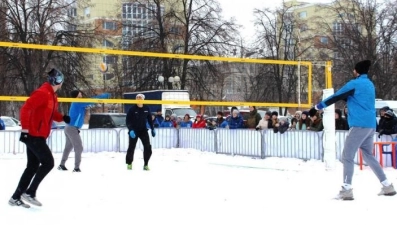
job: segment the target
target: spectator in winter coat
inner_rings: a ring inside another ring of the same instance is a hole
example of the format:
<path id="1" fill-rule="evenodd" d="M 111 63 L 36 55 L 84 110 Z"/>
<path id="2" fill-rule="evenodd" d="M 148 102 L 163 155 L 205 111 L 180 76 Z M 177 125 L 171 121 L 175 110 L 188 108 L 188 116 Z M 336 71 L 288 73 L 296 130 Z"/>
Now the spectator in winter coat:
<path id="1" fill-rule="evenodd" d="M 311 121 L 310 129 L 308 130 L 315 131 L 323 131 L 324 127 L 323 124 L 322 119 L 319 112 L 318 111 L 314 114 L 310 115 L 310 118 L 312 122 Z"/>
<path id="2" fill-rule="evenodd" d="M 335 109 L 335 130 L 348 130 L 348 128 L 347 121 L 343 118 L 342 117 L 342 111 L 339 109 Z"/>
<path id="3" fill-rule="evenodd" d="M 164 121 L 164 117 L 162 116 L 162 112 L 160 107 L 158 110 L 157 108 L 156 117 L 157 121 L 159 125 Z"/>
<path id="4" fill-rule="evenodd" d="M 249 110 L 250 110 L 247 120 L 247 128 L 256 128 L 256 127 L 261 119 L 262 119 L 255 106 L 249 106 Z"/>
<path id="5" fill-rule="evenodd" d="M 238 129 L 243 128 L 244 124 L 243 119 L 240 114 L 237 108 L 232 111 L 232 116 L 230 117 L 228 121 L 228 125 L 227 128 L 232 129 Z"/>
<path id="6" fill-rule="evenodd" d="M 169 115 L 166 115 L 164 120 L 160 125 L 160 127 L 174 127 L 173 122 L 172 123 L 171 119 Z"/>
<path id="7" fill-rule="evenodd" d="M 183 127 L 192 128 L 193 123 L 192 122 L 190 119 L 190 115 L 189 114 L 185 114 L 184 118 L 183 119 L 180 124 L 180 127 Z"/>
<path id="8" fill-rule="evenodd" d="M 287 118 L 283 117 L 285 118 L 281 118 L 277 124 L 273 128 L 274 133 L 280 132 L 282 134 L 289 129 L 289 122 L 287 122 Z"/>
<path id="9" fill-rule="evenodd" d="M 267 111 L 265 114 L 265 115 L 259 122 L 256 127 L 256 130 L 261 130 L 274 128 L 273 127 L 271 118 L 272 114 L 270 111 Z"/>
<path id="10" fill-rule="evenodd" d="M 22 128 L 21 132 L 20 141 L 26 144 L 27 161 L 27 165 L 19 181 L 18 186 L 8 203 L 13 206 L 21 206 L 27 208 L 31 206 L 23 202 L 21 198 L 34 205 L 39 206 L 43 206 L 36 198 L 36 193 L 39 186 L 42 181 L 54 166 L 54 159 L 51 151 L 46 142 L 50 134 L 52 121 L 69 123 L 71 118 L 58 112 L 58 99 L 56 93 L 62 86 L 64 80 L 64 76 L 58 69 L 52 69 L 47 76 L 48 81 L 31 93 L 30 97 L 25 102 L 20 111 L 20 120 Z"/>
<path id="11" fill-rule="evenodd" d="M 298 123 L 300 119 L 302 112 L 300 111 L 296 111 L 295 114 L 294 118 L 291 119 L 291 130 L 296 130 L 296 126 Z"/>
<path id="12" fill-rule="evenodd" d="M 73 172 L 81 172 L 80 167 L 81 160 L 81 156 L 83 151 L 83 146 L 82 141 L 80 135 L 80 130 L 84 122 L 85 115 L 86 111 L 86 107 L 96 103 L 72 102 L 69 112 L 69 115 L 71 119 L 70 123 L 65 125 L 64 132 L 66 137 L 66 141 L 61 161 L 58 170 L 66 171 L 68 169 L 64 166 L 69 156 L 70 152 L 74 149 L 75 157 L 75 163 Z M 78 90 L 73 90 L 70 94 L 70 98 L 82 98 L 82 92 Z M 92 98 L 105 99 L 110 97 L 110 93 L 103 93 L 103 94 L 95 96 Z"/>
<path id="13" fill-rule="evenodd" d="M 192 128 L 205 128 L 206 126 L 206 121 L 204 120 L 203 119 L 202 115 L 198 114 L 196 115 L 196 119 L 193 123 Z"/>
<path id="14" fill-rule="evenodd" d="M 379 133 L 380 130 L 384 129 L 384 123 L 386 119 L 384 115 L 385 115 L 385 112 L 389 110 L 394 111 L 387 106 L 383 107 L 379 110 L 379 112 L 380 118 L 378 123 L 377 126 L 376 131 Z"/>
<path id="15" fill-rule="evenodd" d="M 295 127 L 296 127 L 296 130 L 306 130 L 310 129 L 311 120 L 310 120 L 309 116 L 309 112 L 307 111 L 303 111 L 301 115 L 301 117 L 299 121 Z"/>
<path id="16" fill-rule="evenodd" d="M 4 122 L 1 118 L 1 113 L 0 116 L 0 130 L 5 130 L 6 126 Z"/>
<path id="17" fill-rule="evenodd" d="M 381 135 L 387 135 L 396 134 L 397 132 L 397 119 L 393 111 L 389 109 L 384 114 L 384 120 L 382 124 L 382 128 L 380 129 L 378 133 L 378 134 L 379 139 Z"/>

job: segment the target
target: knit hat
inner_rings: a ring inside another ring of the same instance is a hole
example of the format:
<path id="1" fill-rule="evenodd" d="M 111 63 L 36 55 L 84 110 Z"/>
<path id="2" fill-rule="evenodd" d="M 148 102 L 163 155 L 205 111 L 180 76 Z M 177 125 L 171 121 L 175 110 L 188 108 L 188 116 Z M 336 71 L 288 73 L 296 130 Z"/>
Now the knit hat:
<path id="1" fill-rule="evenodd" d="M 54 68 L 52 69 L 50 69 L 52 70 L 48 72 L 48 82 L 53 86 L 58 85 L 62 83 L 63 83 L 64 79 L 64 75 L 58 70 Z"/>
<path id="2" fill-rule="evenodd" d="M 278 112 L 276 111 L 274 111 L 270 114 L 273 116 L 274 115 L 278 116 Z"/>
<path id="3" fill-rule="evenodd" d="M 303 110 L 302 114 L 306 115 L 307 118 L 309 116 L 309 112 L 308 111 L 304 111 Z"/>
<path id="4" fill-rule="evenodd" d="M 394 117 L 394 114 L 392 110 L 387 110 L 384 115 L 386 115 L 390 117 Z"/>
<path id="5" fill-rule="evenodd" d="M 363 60 L 365 61 L 361 61 L 356 64 L 354 70 L 355 68 L 355 71 L 359 74 L 367 74 L 369 70 L 369 68 L 371 65 L 371 61 L 369 60 Z"/>
<path id="6" fill-rule="evenodd" d="M 70 92 L 70 96 L 73 98 L 75 98 L 79 95 L 80 91 L 78 90 L 73 90 Z"/>
<path id="7" fill-rule="evenodd" d="M 139 94 L 135 96 L 137 97 L 135 98 L 141 97 L 143 101 L 145 99 L 145 95 L 143 94 Z"/>

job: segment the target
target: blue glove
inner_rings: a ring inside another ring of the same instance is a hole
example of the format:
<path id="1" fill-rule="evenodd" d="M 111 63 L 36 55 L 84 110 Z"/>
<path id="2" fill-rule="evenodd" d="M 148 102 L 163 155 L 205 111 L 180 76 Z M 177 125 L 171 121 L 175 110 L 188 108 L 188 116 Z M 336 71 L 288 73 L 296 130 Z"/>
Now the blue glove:
<path id="1" fill-rule="evenodd" d="M 134 131 L 132 129 L 129 133 L 129 134 L 131 138 L 135 138 L 136 136 Z"/>
<path id="2" fill-rule="evenodd" d="M 156 133 L 154 129 L 151 130 L 152 137 L 155 137 Z"/>

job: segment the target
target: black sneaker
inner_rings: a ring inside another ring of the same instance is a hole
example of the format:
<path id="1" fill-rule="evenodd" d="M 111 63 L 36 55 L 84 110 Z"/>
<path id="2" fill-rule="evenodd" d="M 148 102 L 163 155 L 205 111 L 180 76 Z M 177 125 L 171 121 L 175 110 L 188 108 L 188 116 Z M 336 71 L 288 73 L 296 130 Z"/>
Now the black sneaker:
<path id="1" fill-rule="evenodd" d="M 80 172 L 82 171 L 78 168 L 76 168 L 72 171 L 75 172 Z"/>
<path id="2" fill-rule="evenodd" d="M 25 203 L 20 199 L 16 199 L 10 198 L 9 203 L 8 201 L 9 205 L 14 206 L 21 206 L 25 208 L 30 208 L 30 205 Z"/>
<path id="3" fill-rule="evenodd" d="M 59 165 L 58 168 L 58 170 L 65 171 L 69 170 L 63 165 Z"/>

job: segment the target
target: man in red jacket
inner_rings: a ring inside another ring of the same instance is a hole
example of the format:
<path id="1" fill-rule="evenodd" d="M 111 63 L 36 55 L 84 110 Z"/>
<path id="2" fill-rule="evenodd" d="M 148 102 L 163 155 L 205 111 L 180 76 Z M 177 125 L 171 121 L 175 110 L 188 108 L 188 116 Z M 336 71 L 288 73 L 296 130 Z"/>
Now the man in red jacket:
<path id="1" fill-rule="evenodd" d="M 56 69 L 52 69 L 48 74 L 48 82 L 46 82 L 32 93 L 20 110 L 20 120 L 22 129 L 20 141 L 26 144 L 27 148 L 27 165 L 22 175 L 17 188 L 8 203 L 13 206 L 21 206 L 27 208 L 31 206 L 23 202 L 21 198 L 34 205 L 39 206 L 43 205 L 36 199 L 36 192 L 40 183 L 51 170 L 54 166 L 54 159 L 51 151 L 46 143 L 46 140 L 50 134 L 51 126 L 53 120 L 59 122 L 64 121 L 69 124 L 71 118 L 58 112 L 58 103 L 56 91 L 60 89 L 64 80 L 63 74 Z"/>

